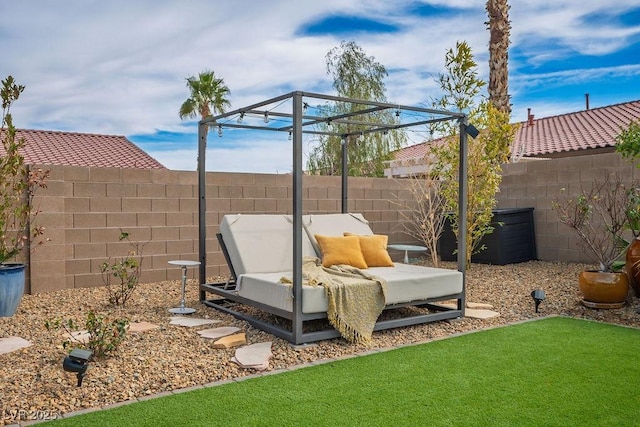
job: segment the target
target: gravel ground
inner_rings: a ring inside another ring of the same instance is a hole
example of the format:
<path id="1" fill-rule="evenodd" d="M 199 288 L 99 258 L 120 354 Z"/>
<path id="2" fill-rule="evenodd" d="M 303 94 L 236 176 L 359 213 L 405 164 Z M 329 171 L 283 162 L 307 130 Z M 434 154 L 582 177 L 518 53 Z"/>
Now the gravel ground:
<path id="1" fill-rule="evenodd" d="M 0 337 L 19 336 L 34 343 L 31 347 L 0 356 L 0 412 L 0 425 L 15 423 L 17 414 L 53 416 L 92 407 L 97 407 L 177 389 L 254 374 L 252 370 L 241 369 L 230 360 L 236 349 L 213 349 L 213 341 L 198 337 L 196 330 L 210 327 L 192 328 L 170 325 L 168 308 L 175 306 L 180 299 L 178 280 L 159 283 L 140 285 L 125 308 L 108 308 L 105 290 L 100 288 L 68 290 L 51 293 L 25 296 L 16 314 L 10 318 L 0 318 Z M 631 326 L 640 327 L 640 300 L 630 293 L 625 308 L 612 310 L 593 310 L 582 306 L 577 285 L 577 274 L 588 266 L 577 264 L 548 263 L 536 261 L 505 266 L 474 265 L 467 271 L 467 301 L 490 303 L 501 316 L 484 320 L 467 318 L 451 322 L 439 322 L 374 333 L 373 344 L 368 347 L 352 345 L 341 339 L 320 342 L 316 345 L 295 349 L 287 342 L 255 329 L 245 323 L 199 304 L 196 282 L 188 282 L 187 305 L 198 309 L 193 316 L 223 320 L 218 326 L 236 326 L 246 332 L 248 344 L 273 341 L 269 370 L 276 370 L 321 359 L 333 358 L 406 343 L 419 342 L 458 333 L 550 315 L 565 315 Z M 76 375 L 62 371 L 61 365 L 66 352 L 62 347 L 62 332 L 45 330 L 44 321 L 55 317 L 72 318 L 79 322 L 89 309 L 114 317 L 126 317 L 132 322 L 146 321 L 158 324 L 160 328 L 142 333 L 129 333 L 115 356 L 91 363 L 82 387 L 76 387 Z M 543 289 L 547 298 L 540 306 L 540 313 L 536 314 L 530 293 L 534 289 Z M 450 262 L 444 266 L 454 268 Z"/>

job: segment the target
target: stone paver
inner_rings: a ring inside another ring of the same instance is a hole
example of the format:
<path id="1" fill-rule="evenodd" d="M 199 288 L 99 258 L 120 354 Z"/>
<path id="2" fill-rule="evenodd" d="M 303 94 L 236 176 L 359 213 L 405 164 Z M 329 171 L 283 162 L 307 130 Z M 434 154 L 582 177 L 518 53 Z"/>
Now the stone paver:
<path id="1" fill-rule="evenodd" d="M 230 360 L 236 363 L 241 367 L 247 369 L 263 370 L 268 368 L 270 359 L 272 355 L 271 348 L 272 342 L 268 342 L 258 343 L 242 347 L 237 349 L 234 357 Z"/>
<path id="2" fill-rule="evenodd" d="M 170 325 L 178 325 L 188 327 L 195 327 L 210 324 L 220 323 L 220 321 L 211 319 L 194 318 L 190 318 L 179 316 L 175 316 L 170 318 Z"/>
<path id="3" fill-rule="evenodd" d="M 466 304 L 466 308 L 475 309 L 483 309 L 492 310 L 493 308 L 493 306 L 491 304 L 483 303 L 467 302 Z"/>
<path id="4" fill-rule="evenodd" d="M 491 310 L 485 309 L 465 308 L 465 316 L 468 317 L 482 319 L 486 319 L 494 317 L 500 316 L 500 313 Z M 446 303 L 442 304 L 433 304 L 446 308 L 455 309 L 457 305 L 453 304 Z M 469 307 L 469 302 L 466 306 Z"/>
<path id="5" fill-rule="evenodd" d="M 245 333 L 239 333 L 237 334 L 229 335 L 215 341 L 212 348 L 222 348 L 226 349 L 243 345 L 247 345 L 246 337 Z"/>
<path id="6" fill-rule="evenodd" d="M 65 332 L 64 334 L 66 339 L 67 339 L 72 343 L 83 343 L 83 344 L 87 343 L 90 339 L 90 335 L 88 331 L 84 330 L 79 330 L 81 331 Z"/>
<path id="7" fill-rule="evenodd" d="M 156 329 L 160 327 L 159 325 L 148 322 L 142 321 L 144 322 L 135 322 L 130 324 L 129 327 L 129 331 L 134 332 L 145 332 L 151 330 Z"/>
<path id="8" fill-rule="evenodd" d="M 20 337 L 12 336 L 13 337 L 0 338 L 0 354 L 8 353 L 24 348 L 31 346 L 32 344 L 31 342 Z"/>
<path id="9" fill-rule="evenodd" d="M 213 339 L 218 339 L 235 333 L 241 330 L 237 327 L 218 327 L 216 328 L 207 329 L 196 332 L 204 338 Z"/>
<path id="10" fill-rule="evenodd" d="M 465 311 L 465 316 L 480 319 L 486 319 L 500 316 L 500 313 L 491 310 L 479 309 L 473 309 L 467 308 Z"/>

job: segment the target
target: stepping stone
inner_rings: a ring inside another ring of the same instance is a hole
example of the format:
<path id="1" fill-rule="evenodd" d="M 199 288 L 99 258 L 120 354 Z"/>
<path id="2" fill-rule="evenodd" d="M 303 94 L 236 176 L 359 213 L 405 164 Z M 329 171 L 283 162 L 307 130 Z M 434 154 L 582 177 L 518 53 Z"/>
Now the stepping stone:
<path id="1" fill-rule="evenodd" d="M 500 313 L 491 310 L 481 309 L 470 309 L 470 308 L 465 310 L 465 316 L 475 318 L 482 319 L 486 319 L 500 316 Z"/>
<path id="2" fill-rule="evenodd" d="M 195 318 L 189 318 L 180 316 L 170 317 L 170 325 L 178 325 L 188 327 L 195 327 L 210 324 L 220 323 L 222 321 L 218 320 Z"/>
<path id="3" fill-rule="evenodd" d="M 90 339 L 90 335 L 88 331 L 84 330 L 80 330 L 80 331 L 69 332 L 65 332 L 65 337 L 72 343 L 83 343 L 83 344 L 87 343 Z"/>
<path id="4" fill-rule="evenodd" d="M 8 353 L 24 348 L 31 346 L 32 344 L 31 342 L 20 337 L 14 337 L 0 338 L 0 354 Z"/>
<path id="5" fill-rule="evenodd" d="M 247 369 L 263 370 L 268 368 L 270 359 L 272 355 L 271 348 L 272 342 L 263 342 L 242 347 L 236 350 L 235 355 L 231 360 L 232 362 L 236 363 L 241 367 Z"/>
<path id="6" fill-rule="evenodd" d="M 475 309 L 485 309 L 489 310 L 493 309 L 493 306 L 490 304 L 485 303 L 481 303 L 467 302 L 466 304 L 466 308 Z"/>
<path id="7" fill-rule="evenodd" d="M 204 338 L 214 339 L 218 339 L 235 333 L 241 330 L 240 328 L 234 327 L 220 327 L 216 328 L 212 328 L 203 330 L 196 332 Z"/>
<path id="8" fill-rule="evenodd" d="M 145 332 L 151 330 L 156 329 L 160 327 L 159 325 L 147 322 L 136 322 L 129 324 L 129 331 L 132 332 Z"/>
<path id="9" fill-rule="evenodd" d="M 501 315 L 499 313 L 491 310 L 483 309 L 479 309 L 465 308 L 465 316 L 471 318 L 486 319 L 496 317 Z M 453 303 L 446 303 L 442 304 L 433 304 L 439 306 L 445 308 L 454 309 L 458 306 Z"/>
<path id="10" fill-rule="evenodd" d="M 222 338 L 213 343 L 213 348 L 224 348 L 226 349 L 247 344 L 245 333 L 238 333 L 240 334 L 229 335 Z"/>

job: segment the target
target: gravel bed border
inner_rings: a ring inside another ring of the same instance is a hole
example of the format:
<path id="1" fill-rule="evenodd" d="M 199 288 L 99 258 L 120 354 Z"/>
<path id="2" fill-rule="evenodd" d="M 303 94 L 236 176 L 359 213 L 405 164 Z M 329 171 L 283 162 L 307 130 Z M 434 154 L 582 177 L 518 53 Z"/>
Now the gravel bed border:
<path id="1" fill-rule="evenodd" d="M 33 342 L 31 347 L 0 355 L 0 376 L 4 379 L 0 394 L 0 426 L 33 419 L 58 416 L 122 404 L 127 402 L 253 377 L 257 371 L 242 369 L 230 360 L 236 349 L 213 349 L 213 341 L 199 337 L 196 331 L 210 327 L 192 328 L 170 325 L 168 308 L 175 307 L 180 302 L 180 284 L 178 280 L 140 285 L 125 307 L 112 308 L 106 304 L 106 292 L 102 287 L 59 291 L 45 294 L 25 295 L 16 314 L 9 318 L 0 318 L 0 337 L 18 336 Z M 577 284 L 577 274 L 591 265 L 532 261 L 526 263 L 498 266 L 475 264 L 467 271 L 467 301 L 491 304 L 500 316 L 488 319 L 467 318 L 451 321 L 444 321 L 375 332 L 371 346 L 352 345 L 341 339 L 328 340 L 306 346 L 292 346 L 288 342 L 256 329 L 244 322 L 199 303 L 197 284 L 191 280 L 187 286 L 187 306 L 198 309 L 192 316 L 221 320 L 220 326 L 236 326 L 246 333 L 248 344 L 271 341 L 273 354 L 268 370 L 258 374 L 271 374 L 308 365 L 446 337 L 466 332 L 555 315 L 570 316 L 640 328 L 640 301 L 630 290 L 625 308 L 610 310 L 595 310 L 582 306 Z M 90 309 L 113 318 L 126 317 L 132 322 L 146 321 L 157 324 L 159 328 L 141 333 L 129 333 L 116 355 L 91 363 L 82 387 L 76 387 L 76 375 L 62 371 L 62 361 L 67 352 L 62 347 L 62 332 L 45 330 L 44 321 L 55 318 L 73 318 L 80 323 Z M 546 298 L 536 314 L 530 292 L 535 289 L 545 290 Z M 454 263 L 443 263 L 444 268 L 455 268 Z"/>

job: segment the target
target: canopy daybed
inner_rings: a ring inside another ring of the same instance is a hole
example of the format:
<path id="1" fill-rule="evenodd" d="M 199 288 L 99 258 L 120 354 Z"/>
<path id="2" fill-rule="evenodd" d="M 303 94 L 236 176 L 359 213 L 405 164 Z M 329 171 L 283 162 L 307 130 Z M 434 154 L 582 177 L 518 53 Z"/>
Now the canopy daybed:
<path id="1" fill-rule="evenodd" d="M 303 284 L 303 258 L 312 255 L 322 256 L 315 241 L 316 234 L 340 236 L 346 231 L 359 235 L 373 235 L 365 218 L 360 215 L 348 212 L 347 145 L 352 138 L 378 132 L 386 132 L 447 121 L 458 121 L 460 142 L 459 199 L 460 234 L 457 271 L 405 265 L 371 268 L 374 276 L 382 275 L 388 283 L 386 309 L 410 306 L 426 308 L 400 318 L 395 317 L 377 321 L 372 329 L 379 330 L 440 320 L 463 317 L 465 305 L 465 259 L 467 166 L 466 161 L 467 133 L 475 138 L 477 130 L 468 124 L 465 114 L 380 102 L 366 101 L 299 91 L 287 94 L 226 113 L 205 118 L 199 122 L 198 174 L 199 178 L 199 262 L 200 300 L 204 304 L 247 321 L 254 326 L 296 344 L 306 343 L 341 336 L 337 329 L 309 330 L 305 326 L 308 321 L 327 317 L 327 303 L 323 292 Z M 293 163 L 292 186 L 293 192 L 291 214 L 255 215 L 249 212 L 230 213 L 221 221 L 218 239 L 232 274 L 231 280 L 221 283 L 207 283 L 206 186 L 205 160 L 208 128 L 223 132 L 224 128 L 252 129 L 287 133 L 292 142 Z M 303 170 L 303 134 L 342 137 L 342 200 L 340 213 L 323 215 L 304 213 L 302 192 Z M 256 315 L 255 309 L 290 320 L 290 326 L 272 316 Z M 456 300 L 456 308 L 448 309 L 434 303 Z M 271 250 L 264 250 L 265 239 Z M 384 116 L 379 112 L 392 112 Z"/>

